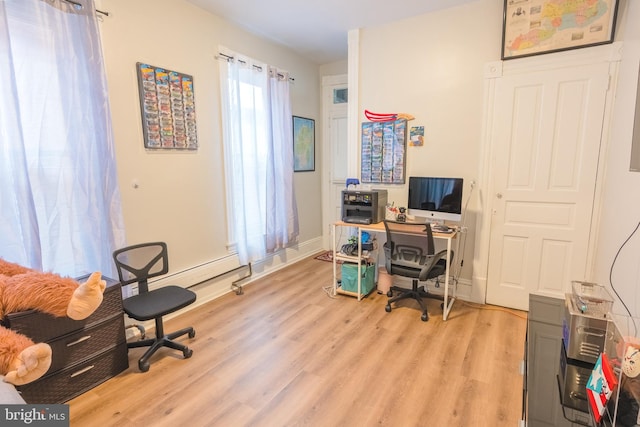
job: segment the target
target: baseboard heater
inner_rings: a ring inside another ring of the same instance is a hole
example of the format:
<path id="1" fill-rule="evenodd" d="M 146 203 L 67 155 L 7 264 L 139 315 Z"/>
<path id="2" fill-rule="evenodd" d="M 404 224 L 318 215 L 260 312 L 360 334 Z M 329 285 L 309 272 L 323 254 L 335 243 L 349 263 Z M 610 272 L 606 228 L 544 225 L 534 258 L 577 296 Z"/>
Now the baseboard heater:
<path id="1" fill-rule="evenodd" d="M 238 295 L 242 294 L 242 287 L 238 284 L 252 276 L 252 268 L 251 263 L 245 264 L 241 264 L 236 254 L 219 258 L 203 264 L 163 277 L 149 285 L 153 288 L 161 287 L 166 284 L 174 284 L 182 286 L 186 288 L 190 288 L 208 280 L 212 280 L 244 268 L 248 268 L 248 274 L 236 280 L 232 283 L 231 287 Z"/>

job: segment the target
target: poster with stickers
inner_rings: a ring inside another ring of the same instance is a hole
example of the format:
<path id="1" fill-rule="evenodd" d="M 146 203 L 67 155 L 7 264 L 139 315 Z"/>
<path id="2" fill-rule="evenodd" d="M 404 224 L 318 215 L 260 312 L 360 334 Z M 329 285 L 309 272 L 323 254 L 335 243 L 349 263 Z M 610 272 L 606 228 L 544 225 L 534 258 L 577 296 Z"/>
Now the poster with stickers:
<path id="1" fill-rule="evenodd" d="M 136 65 L 137 69 L 145 149 L 151 149 L 197 150 L 197 140 L 195 106 L 193 76 L 138 62 Z"/>
<path id="2" fill-rule="evenodd" d="M 407 134 L 407 122 L 405 119 L 383 122 L 362 122 L 361 145 L 361 181 L 367 183 L 401 184 L 405 182 Z"/>

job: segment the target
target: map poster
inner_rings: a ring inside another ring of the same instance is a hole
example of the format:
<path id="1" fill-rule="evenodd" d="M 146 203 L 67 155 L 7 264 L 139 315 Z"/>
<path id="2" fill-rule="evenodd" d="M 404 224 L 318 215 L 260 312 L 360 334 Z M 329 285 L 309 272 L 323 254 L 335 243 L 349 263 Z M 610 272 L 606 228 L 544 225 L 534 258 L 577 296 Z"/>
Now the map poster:
<path id="1" fill-rule="evenodd" d="M 504 9 L 503 38 L 502 52 L 501 56 L 503 60 L 540 54 L 611 43 L 614 37 L 617 9 L 617 0 L 505 0 Z"/>
<path id="2" fill-rule="evenodd" d="M 315 121 L 308 118 L 293 116 L 293 140 L 294 172 L 315 171 Z"/>

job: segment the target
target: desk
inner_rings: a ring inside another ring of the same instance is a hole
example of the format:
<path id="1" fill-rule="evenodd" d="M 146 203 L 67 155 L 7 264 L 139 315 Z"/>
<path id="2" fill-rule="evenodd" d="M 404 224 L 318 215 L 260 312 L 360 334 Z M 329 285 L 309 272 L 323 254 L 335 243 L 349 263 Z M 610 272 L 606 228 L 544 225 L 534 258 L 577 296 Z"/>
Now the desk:
<path id="1" fill-rule="evenodd" d="M 358 253 L 355 257 L 337 253 L 336 227 L 353 227 L 358 229 L 358 242 L 361 242 L 362 234 L 363 231 L 381 233 L 386 233 L 385 227 L 383 222 L 372 224 L 362 224 L 348 223 L 343 221 L 339 221 L 332 224 L 333 254 L 334 294 L 338 293 L 355 296 L 360 300 L 363 296 L 361 291 L 360 274 L 358 280 L 358 293 L 342 291 L 337 288 L 337 260 L 343 260 L 360 264 L 363 258 L 362 250 L 360 245 L 358 245 Z M 434 239 L 446 240 L 447 246 L 446 267 L 445 271 L 443 313 L 443 320 L 446 320 L 456 298 L 457 283 L 453 283 L 453 295 L 449 296 L 449 283 L 451 275 L 450 270 L 450 257 L 453 239 L 457 237 L 457 231 L 446 233 L 438 232 L 434 230 L 433 235 Z"/>

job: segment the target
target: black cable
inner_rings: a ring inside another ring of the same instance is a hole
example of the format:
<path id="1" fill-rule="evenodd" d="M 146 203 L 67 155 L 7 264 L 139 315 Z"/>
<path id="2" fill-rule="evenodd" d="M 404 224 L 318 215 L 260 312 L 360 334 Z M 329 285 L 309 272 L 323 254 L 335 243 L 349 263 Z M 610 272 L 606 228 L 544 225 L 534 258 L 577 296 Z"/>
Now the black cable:
<path id="1" fill-rule="evenodd" d="M 635 330 L 633 335 L 635 336 L 637 331 L 637 326 L 634 318 L 632 314 L 627 306 L 621 297 L 618 293 L 613 284 L 612 276 L 614 267 L 618 257 L 624 247 L 634 235 L 640 227 L 640 221 L 633 231 L 626 239 L 619 248 L 615 255 L 610 268 L 609 279 L 609 283 L 612 289 L 627 312 L 631 318 L 633 322 Z"/>
<path id="2" fill-rule="evenodd" d="M 460 230 L 461 234 L 460 239 L 464 239 L 462 242 L 462 247 L 461 254 L 458 254 L 460 258 L 460 262 L 456 264 L 458 268 L 454 271 L 453 278 L 455 284 L 457 285 L 462 269 L 464 261 L 464 255 L 466 248 L 467 235 L 468 229 L 466 226 L 468 206 L 470 200 L 475 186 L 476 185 L 475 180 L 472 180 L 469 193 L 463 209 L 462 216 L 462 220 Z"/>

